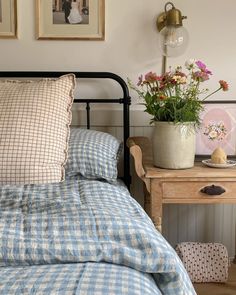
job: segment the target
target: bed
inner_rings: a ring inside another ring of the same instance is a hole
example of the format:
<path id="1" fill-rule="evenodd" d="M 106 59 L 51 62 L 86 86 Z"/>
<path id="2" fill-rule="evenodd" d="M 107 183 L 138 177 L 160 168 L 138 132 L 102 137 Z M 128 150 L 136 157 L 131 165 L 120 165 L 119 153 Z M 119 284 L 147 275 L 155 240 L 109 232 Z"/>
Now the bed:
<path id="1" fill-rule="evenodd" d="M 75 72 L 77 80 L 85 78 L 113 79 L 121 86 L 123 97 L 106 101 L 102 99 L 76 99 L 75 103 L 85 103 L 87 112 L 87 124 L 88 130 L 80 128 L 72 128 L 71 132 L 65 178 L 63 182 L 44 184 L 0 185 L 0 192 L 0 294 L 97 294 L 135 294 L 139 295 L 176 294 L 196 294 L 185 270 L 181 262 L 173 249 L 156 229 L 149 218 L 138 203 L 132 198 L 129 192 L 130 179 L 129 166 L 129 156 L 127 147 L 123 145 L 124 155 L 124 167 L 122 180 L 117 177 L 117 161 L 120 156 L 122 144 L 112 136 L 101 132 L 90 130 L 90 104 L 96 102 L 121 103 L 123 107 L 124 136 L 123 143 L 129 136 L 129 112 L 130 98 L 126 83 L 117 75 L 110 73 L 99 73 Z M 8 78 L 17 77 L 58 77 L 67 73 L 55 72 L 1 72 L 0 77 Z"/>

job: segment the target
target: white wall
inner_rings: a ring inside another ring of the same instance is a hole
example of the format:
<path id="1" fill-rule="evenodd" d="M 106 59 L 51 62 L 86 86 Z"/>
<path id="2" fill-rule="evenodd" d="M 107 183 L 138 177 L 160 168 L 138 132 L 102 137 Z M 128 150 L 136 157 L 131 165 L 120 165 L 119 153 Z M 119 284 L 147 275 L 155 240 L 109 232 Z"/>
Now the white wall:
<path id="1" fill-rule="evenodd" d="M 63 40 L 57 41 L 35 40 L 35 0 L 18 0 L 18 20 L 19 40 L 0 39 L 0 70 L 49 70 L 54 71 L 58 70 L 67 71 L 110 71 L 118 74 L 125 79 L 129 76 L 134 82 L 140 74 L 152 70 L 161 73 L 161 55 L 158 48 L 158 35 L 155 24 L 157 15 L 164 10 L 164 6 L 167 1 L 159 0 L 106 0 L 106 34 L 105 41 L 71 41 Z M 186 59 L 196 58 L 205 62 L 214 74 L 208 85 L 212 90 L 218 86 L 218 80 L 223 79 L 229 82 L 230 91 L 225 93 L 218 92 L 213 99 L 236 99 L 236 86 L 234 82 L 236 75 L 236 29 L 235 20 L 236 0 L 221 1 L 217 0 L 173 0 L 174 4 L 189 18 L 183 23 L 190 33 L 190 41 L 188 49 L 183 56 L 168 60 L 169 65 L 183 64 Z M 207 210 L 203 207 L 194 207 L 187 210 L 188 206 L 180 206 L 179 208 L 168 206 L 166 212 L 165 231 L 169 239 L 173 244 L 180 240 L 198 239 L 203 240 L 208 237 L 227 244 L 231 254 L 233 254 L 234 234 L 234 224 L 235 210 L 231 212 L 233 207 Z M 132 112 L 132 124 L 131 133 L 135 135 L 149 135 L 150 131 L 142 133 L 148 123 L 148 117 L 140 122 L 140 112 Z M 109 85 L 107 90 L 102 88 L 99 94 L 107 96 L 117 92 L 117 88 Z M 131 92 L 133 101 L 132 110 L 142 109 L 135 93 Z M 232 216 L 223 225 L 223 216 Z M 214 217 L 209 226 L 207 222 L 208 216 Z M 220 229 L 214 227 L 214 223 L 220 224 Z M 194 221 L 196 225 L 185 226 Z M 137 126 L 144 126 L 138 130 Z M 182 220 L 179 216 L 183 216 Z"/>
<path id="2" fill-rule="evenodd" d="M 18 16 L 19 40 L 0 39 L 0 64 L 1 70 L 64 70 L 68 71 L 77 70 L 88 70 L 111 71 L 121 75 L 125 80 L 128 76 L 135 81 L 140 73 L 144 73 L 150 70 L 161 71 L 161 55 L 158 48 L 157 32 L 155 24 L 157 15 L 164 10 L 164 6 L 167 1 L 159 0 L 106 0 L 106 41 L 71 41 L 63 40 L 57 41 L 39 40 L 35 39 L 35 0 L 18 0 Z M 190 33 L 190 43 L 187 51 L 182 57 L 169 59 L 169 64 L 182 64 L 187 58 L 197 58 L 205 61 L 214 74 L 209 85 L 216 88 L 219 79 L 226 79 L 229 83 L 232 90 L 227 93 L 218 93 L 215 98 L 233 99 L 236 91 L 236 84 L 234 84 L 236 57 L 236 30 L 234 14 L 236 7 L 236 2 L 232 0 L 221 1 L 205 0 L 192 1 L 188 0 L 173 0 L 174 4 L 189 18 L 183 23 Z M 135 106 L 136 96 L 133 92 L 133 109 Z"/>

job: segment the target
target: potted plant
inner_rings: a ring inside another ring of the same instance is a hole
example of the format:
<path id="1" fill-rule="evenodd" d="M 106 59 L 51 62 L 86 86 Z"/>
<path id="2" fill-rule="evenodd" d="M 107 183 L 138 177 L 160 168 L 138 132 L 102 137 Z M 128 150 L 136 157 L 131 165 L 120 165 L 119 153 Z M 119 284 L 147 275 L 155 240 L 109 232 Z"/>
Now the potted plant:
<path id="1" fill-rule="evenodd" d="M 177 169 L 189 168 L 194 165 L 195 149 L 195 129 L 201 125 L 200 115 L 204 107 L 202 102 L 212 95 L 220 90 L 228 91 L 228 83 L 222 80 L 219 81 L 219 87 L 214 91 L 208 94 L 209 90 L 205 88 L 201 88 L 202 83 L 209 79 L 212 73 L 203 62 L 192 59 L 185 62 L 185 72 L 180 66 L 161 75 L 151 72 L 147 73 L 144 77 L 141 74 L 135 87 L 128 79 L 129 86 L 138 93 L 139 97 L 144 101 L 145 111 L 152 116 L 151 123 L 155 124 L 153 139 L 153 145 L 154 165 L 162 168 Z"/>

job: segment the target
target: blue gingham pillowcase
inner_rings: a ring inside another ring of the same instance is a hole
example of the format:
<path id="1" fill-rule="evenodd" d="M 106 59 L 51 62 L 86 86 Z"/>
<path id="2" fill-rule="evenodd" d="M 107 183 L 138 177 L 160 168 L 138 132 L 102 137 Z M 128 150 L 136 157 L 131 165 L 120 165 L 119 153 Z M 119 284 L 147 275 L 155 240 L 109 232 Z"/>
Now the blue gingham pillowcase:
<path id="1" fill-rule="evenodd" d="M 117 164 L 122 148 L 122 144 L 113 136 L 107 133 L 92 130 L 88 130 L 79 128 L 71 128 L 70 138 L 69 142 L 68 159 L 65 169 L 66 176 L 71 176 L 81 174 L 85 177 L 91 179 L 104 179 L 108 181 L 112 181 L 117 179 Z"/>

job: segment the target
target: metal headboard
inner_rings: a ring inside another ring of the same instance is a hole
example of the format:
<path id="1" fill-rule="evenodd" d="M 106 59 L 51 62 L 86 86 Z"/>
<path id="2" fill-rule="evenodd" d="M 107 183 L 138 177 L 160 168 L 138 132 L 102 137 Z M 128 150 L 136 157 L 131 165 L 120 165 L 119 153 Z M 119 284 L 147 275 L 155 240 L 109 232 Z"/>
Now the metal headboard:
<path id="1" fill-rule="evenodd" d="M 90 79 L 88 78 L 99 79 L 110 79 L 114 80 L 121 86 L 123 94 L 122 98 L 112 99 L 75 99 L 74 102 L 77 103 L 86 103 L 87 123 L 87 128 L 90 129 L 90 105 L 94 103 L 115 103 L 123 105 L 123 131 L 124 153 L 123 178 L 124 182 L 129 189 L 131 181 L 130 173 L 130 169 L 129 152 L 126 142 L 129 136 L 130 125 L 129 120 L 129 107 L 131 103 L 131 99 L 129 95 L 129 91 L 126 82 L 119 76 L 115 74 L 110 72 L 58 72 L 24 71 L 0 71 L 0 77 L 3 78 L 54 78 L 70 73 L 74 73 L 77 79 L 83 78 Z"/>

